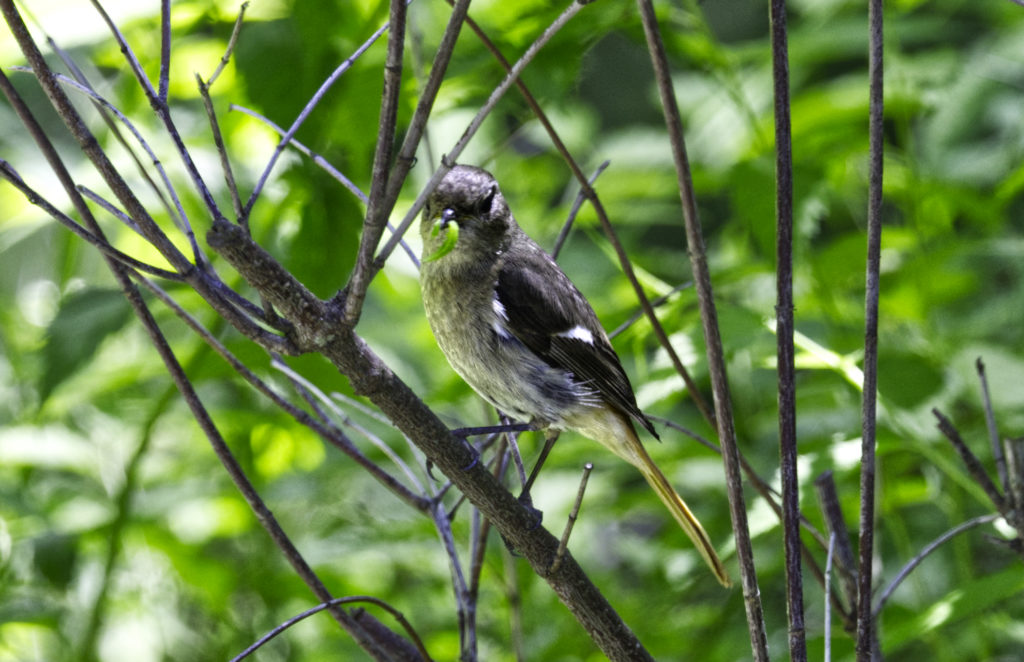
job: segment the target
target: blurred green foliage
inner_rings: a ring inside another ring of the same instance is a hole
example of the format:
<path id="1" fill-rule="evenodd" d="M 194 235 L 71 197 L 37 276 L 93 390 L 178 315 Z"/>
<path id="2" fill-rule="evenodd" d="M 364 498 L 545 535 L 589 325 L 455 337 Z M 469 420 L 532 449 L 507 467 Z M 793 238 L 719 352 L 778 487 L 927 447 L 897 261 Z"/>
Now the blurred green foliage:
<path id="1" fill-rule="evenodd" d="M 0 619 L 0 661 L 91 659 L 90 640 L 102 660 L 225 660 L 313 601 L 231 487 L 94 250 L 61 229 L 7 185 L 0 185 Z M 1024 429 L 1024 151 L 1024 10 L 1008 1 L 904 0 L 886 3 L 886 176 L 881 291 L 878 576 L 884 584 L 934 537 L 991 507 L 934 427 L 931 407 L 944 410 L 992 470 L 974 360 L 986 361 L 1000 432 L 1015 437 Z M 866 9 L 861 2 L 797 0 L 789 6 L 795 176 L 798 411 L 803 511 L 821 528 L 811 480 L 833 469 L 851 531 L 857 520 L 860 394 L 856 377 L 862 343 L 867 159 Z M 774 307 L 774 151 L 766 2 L 660 3 L 714 278 L 741 448 L 763 477 L 777 482 Z M 447 562 L 430 522 L 417 516 L 346 459 L 254 394 L 158 303 L 156 314 L 233 450 L 283 525 L 335 595 L 372 594 L 404 611 L 438 661 L 458 656 L 457 626 Z M 636 10 L 630 2 L 603 0 L 586 7 L 542 52 L 523 76 L 586 171 L 611 160 L 596 187 L 652 295 L 690 280 L 671 159 Z M 597 463 L 571 549 L 657 660 L 734 660 L 750 658 L 740 591 L 721 592 L 635 472 L 575 437 L 564 438 L 533 493 L 549 527 L 558 530 L 572 502 L 582 462 Z M 326 76 L 387 19 L 387 2 L 282 2 L 252 4 L 233 58 L 212 92 L 243 194 L 250 192 L 277 140 L 270 128 L 228 106 L 246 105 L 286 127 Z M 994 527 L 961 534 L 918 567 L 882 611 L 882 650 L 891 660 L 1017 660 L 1024 643 L 1024 578 L 1018 558 L 985 538 L 1007 533 Z M 320 296 L 332 296 L 350 272 L 364 207 L 307 158 L 287 152 L 253 211 L 251 225 L 260 242 Z M 358 332 L 452 426 L 488 424 L 488 412 L 446 365 L 423 319 L 414 267 L 399 250 L 373 284 Z M 579 189 L 515 91 L 505 97 L 461 160 L 492 168 L 523 227 L 550 247 Z M 485 562 L 479 612 L 481 660 L 513 660 L 509 583 L 521 593 L 523 645 L 530 660 L 597 660 L 601 656 L 543 582 L 492 539 Z M 154 143 L 200 235 L 210 222 L 99 18 L 70 1 L 36 9 L 36 18 Z M 234 3 L 186 0 L 173 4 L 173 115 L 219 202 L 230 209 L 192 73 L 210 75 L 223 52 L 238 7 Z M 328 93 L 297 136 L 365 190 L 369 184 L 385 49 L 383 40 L 369 49 Z M 503 73 L 477 40 L 464 28 L 430 125 L 428 140 L 396 211 L 396 222 Z M 560 260 L 611 330 L 634 314 L 637 303 L 585 205 Z M 643 320 L 615 338 L 644 408 L 714 438 Z M 727 502 L 717 456 L 669 431 L 652 452 L 724 551 L 732 550 Z M 751 523 L 772 652 L 784 657 L 786 633 L 781 533 L 766 504 L 750 493 Z M 474 3 L 471 14 L 511 60 L 517 57 L 562 8 L 538 1 Z M 298 625 L 257 654 L 260 660 L 363 659 L 363 653 L 324 615 Z M 410 6 L 409 48 L 399 120 L 408 123 L 420 81 L 412 72 L 428 67 L 450 8 L 437 0 L 419 0 Z M 703 342 L 692 289 L 685 288 L 658 311 L 673 341 L 708 397 Z M 0 153 L 57 205 L 66 200 L 7 104 L 0 104 Z M 8 41 L 1 65 L 38 111 L 83 184 L 103 190 L 57 123 Z M 264 353 L 221 324 L 194 295 L 173 285 L 169 290 L 257 372 L 289 390 Z M 113 12 L 150 76 L 158 72 L 158 17 L 128 2 Z M 351 395 L 347 381 L 318 356 L 287 363 L 324 392 Z M 823 590 L 806 578 L 809 655 L 823 656 Z M 395 432 L 343 403 L 342 407 L 414 464 L 422 464 Z M 119 248 L 155 260 L 138 238 L 108 217 L 105 228 Z M 833 660 L 852 660 L 852 641 L 836 627 L 832 633 Z M 124 171 L 136 175 L 92 113 L 89 120 Z M 464 512 L 455 526 L 460 545 L 470 528 Z M 373 445 L 360 442 L 371 458 L 389 462 Z"/>

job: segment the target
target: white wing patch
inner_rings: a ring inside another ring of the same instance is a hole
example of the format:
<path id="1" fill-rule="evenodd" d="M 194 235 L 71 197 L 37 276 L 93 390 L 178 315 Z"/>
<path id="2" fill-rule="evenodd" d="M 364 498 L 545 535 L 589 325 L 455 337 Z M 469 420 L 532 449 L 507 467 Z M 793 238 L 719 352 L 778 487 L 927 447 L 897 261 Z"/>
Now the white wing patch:
<path id="1" fill-rule="evenodd" d="M 492 309 L 496 317 L 492 323 L 492 329 L 501 339 L 507 339 L 511 337 L 506 327 L 508 320 L 507 312 L 496 291 L 492 300 Z"/>
<path id="2" fill-rule="evenodd" d="M 570 330 L 556 334 L 557 336 L 581 341 L 589 345 L 594 345 L 594 337 L 592 332 L 588 329 L 580 325 L 576 325 Z"/>

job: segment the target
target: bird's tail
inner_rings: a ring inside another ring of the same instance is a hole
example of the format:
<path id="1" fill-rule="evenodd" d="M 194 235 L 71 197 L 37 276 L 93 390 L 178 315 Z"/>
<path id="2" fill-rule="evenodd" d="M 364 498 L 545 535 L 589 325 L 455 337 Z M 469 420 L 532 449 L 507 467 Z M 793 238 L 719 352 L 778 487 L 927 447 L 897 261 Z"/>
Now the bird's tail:
<path id="1" fill-rule="evenodd" d="M 618 456 L 638 468 L 681 527 L 690 538 L 720 583 L 726 587 L 731 586 L 731 581 L 705 530 L 648 454 L 628 417 L 610 407 L 602 407 L 585 411 L 587 415 L 567 421 L 567 426 L 599 442 Z"/>
<path id="2" fill-rule="evenodd" d="M 731 581 L 705 530 L 683 500 L 637 440 L 637 451 L 635 456 L 639 461 L 634 463 L 681 527 L 691 540 L 720 583 L 726 587 L 731 586 Z"/>

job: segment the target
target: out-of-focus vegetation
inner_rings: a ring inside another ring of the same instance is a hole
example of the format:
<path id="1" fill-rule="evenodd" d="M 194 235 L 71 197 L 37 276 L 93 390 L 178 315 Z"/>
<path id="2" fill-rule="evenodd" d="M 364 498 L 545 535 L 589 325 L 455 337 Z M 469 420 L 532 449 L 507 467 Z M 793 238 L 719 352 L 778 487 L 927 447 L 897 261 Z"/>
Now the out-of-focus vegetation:
<path id="1" fill-rule="evenodd" d="M 101 660 L 228 660 L 274 625 L 315 604 L 224 475 L 98 255 L 3 183 L 0 194 L 0 661 L 89 659 L 81 643 L 94 638 Z M 992 469 L 974 361 L 985 360 L 1001 434 L 1024 435 L 1024 8 L 1005 0 L 886 2 L 886 141 L 879 375 L 880 399 L 877 576 L 882 586 L 932 539 L 992 507 L 934 427 L 933 406 L 947 413 Z M 867 161 L 867 29 L 864 3 L 798 0 L 789 4 L 795 172 L 798 417 L 803 512 L 822 529 L 810 481 L 826 469 L 835 471 L 846 520 L 856 536 L 860 421 L 858 365 L 862 345 Z M 774 166 L 770 61 L 766 3 L 682 1 L 658 7 L 673 65 L 722 326 L 741 449 L 763 478 L 778 481 L 774 316 Z M 167 310 L 155 305 L 158 318 L 230 444 L 277 517 L 335 595 L 370 594 L 402 610 L 437 660 L 454 659 L 459 649 L 447 560 L 429 521 L 410 511 L 357 467 L 257 396 Z M 586 171 L 611 160 L 595 186 L 651 294 L 657 296 L 690 279 L 672 162 L 635 6 L 618 0 L 588 5 L 527 68 L 525 79 Z M 570 547 L 657 660 L 736 660 L 750 657 L 741 594 L 721 590 L 636 473 L 593 444 L 566 434 L 533 491 L 548 527 L 560 530 L 585 461 L 596 465 Z M 246 105 L 286 127 L 326 76 L 387 19 L 387 2 L 253 2 L 232 59 L 211 91 L 243 192 L 250 191 L 277 141 L 271 130 L 228 104 Z M 986 539 L 1008 534 L 996 526 L 963 533 L 924 561 L 888 602 L 879 621 L 882 652 L 892 660 L 1017 660 L 1024 645 L 1024 574 L 1019 557 Z M 251 226 L 259 241 L 319 296 L 331 296 L 349 275 L 364 209 L 358 200 L 308 159 L 288 152 L 253 211 Z M 491 423 L 490 413 L 446 365 L 423 318 L 414 266 L 399 250 L 373 284 L 358 332 L 452 427 Z M 579 188 L 515 91 L 506 96 L 461 160 L 493 169 L 521 225 L 550 247 Z M 524 649 L 529 660 L 595 660 L 601 655 L 543 582 L 509 555 L 496 535 L 487 551 L 479 610 L 481 660 L 513 660 L 511 585 L 519 591 Z M 370 180 L 385 51 L 383 40 L 369 49 L 330 91 L 296 136 L 366 190 Z M 238 9 L 232 2 L 173 2 L 172 113 L 212 186 L 221 188 L 215 152 L 193 76 L 217 67 Z M 183 191 L 187 180 L 101 21 L 82 0 L 32 6 L 37 21 L 69 52 L 101 93 L 142 126 Z M 429 126 L 428 144 L 398 206 L 403 211 L 503 74 L 470 31 L 464 29 Z M 630 317 L 638 304 L 586 205 L 560 260 L 611 330 Z M 651 451 L 725 552 L 732 548 L 728 508 L 718 456 L 669 430 Z M 615 339 L 645 409 L 714 439 L 643 320 Z M 752 491 L 748 498 L 771 650 L 784 657 L 786 632 L 781 533 L 777 519 Z M 513 60 L 562 9 L 548 2 L 481 2 L 469 12 Z M 362 653 L 327 616 L 302 622 L 257 654 L 260 660 L 362 659 Z M 409 54 L 398 121 L 408 122 L 417 97 L 416 69 L 428 67 L 450 8 L 438 0 L 416 0 L 410 8 Z M 25 179 L 62 205 L 65 198 L 8 105 L 0 104 L 0 153 Z M 708 388 L 702 336 L 692 289 L 682 289 L 658 313 L 702 389 Z M 157 5 L 126 4 L 113 15 L 152 76 L 159 54 Z M 193 294 L 168 287 L 256 371 L 289 388 L 264 353 L 224 327 Z M 351 393 L 347 381 L 319 357 L 301 357 L 287 363 L 325 392 Z M 806 579 L 809 656 L 822 660 L 825 639 L 822 589 Z M 38 110 L 46 101 L 6 37 L 0 65 Z M 414 462 L 396 431 L 341 405 Z M 107 219 L 115 244 L 149 258 L 137 236 Z M 852 640 L 837 628 L 832 634 L 833 660 L 853 659 Z M 71 140 L 46 113 L 62 152 L 85 173 Z M 210 224 L 196 198 L 183 201 L 201 235 Z M 128 163 L 94 113 L 86 113 L 115 159 Z M 523 451 L 532 457 L 537 441 L 524 434 Z M 388 459 L 367 442 L 365 452 L 384 464 Z"/>

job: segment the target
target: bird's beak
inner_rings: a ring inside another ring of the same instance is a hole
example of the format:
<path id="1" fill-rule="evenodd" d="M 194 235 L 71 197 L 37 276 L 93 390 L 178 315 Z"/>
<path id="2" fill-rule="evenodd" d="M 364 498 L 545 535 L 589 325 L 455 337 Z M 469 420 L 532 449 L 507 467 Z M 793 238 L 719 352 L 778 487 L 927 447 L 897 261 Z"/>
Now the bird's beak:
<path id="1" fill-rule="evenodd" d="M 453 250 L 457 242 L 459 233 L 459 225 L 456 219 L 456 215 L 453 209 L 448 208 L 443 210 L 441 214 L 435 220 L 431 230 L 431 237 L 436 237 L 443 232 L 445 233 L 441 246 L 431 255 L 424 260 L 427 262 L 437 260 Z"/>

